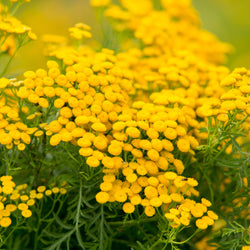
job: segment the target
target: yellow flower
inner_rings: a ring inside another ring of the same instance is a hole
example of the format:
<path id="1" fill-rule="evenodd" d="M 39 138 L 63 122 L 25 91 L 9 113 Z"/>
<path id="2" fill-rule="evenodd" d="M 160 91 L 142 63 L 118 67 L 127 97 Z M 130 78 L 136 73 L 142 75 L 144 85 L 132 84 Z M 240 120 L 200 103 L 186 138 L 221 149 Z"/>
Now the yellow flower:
<path id="1" fill-rule="evenodd" d="M 68 191 L 64 188 L 60 188 L 60 193 L 62 194 L 66 194 L 67 192 Z"/>
<path id="2" fill-rule="evenodd" d="M 72 112 L 70 108 L 68 107 L 62 107 L 60 110 L 60 115 L 65 118 L 71 118 L 72 116 Z"/>
<path id="3" fill-rule="evenodd" d="M 192 178 L 188 178 L 187 182 L 188 184 L 189 185 L 193 187 L 198 185 L 198 182 L 194 179 Z"/>
<path id="4" fill-rule="evenodd" d="M 206 207 L 210 207 L 212 205 L 210 201 L 204 198 L 201 199 L 202 204 L 206 206 Z"/>
<path id="5" fill-rule="evenodd" d="M 185 225 L 183 226 L 188 226 L 190 223 L 190 219 L 189 219 L 186 217 L 181 217 L 180 220 L 181 224 Z"/>
<path id="6" fill-rule="evenodd" d="M 147 151 L 147 154 L 150 160 L 154 161 L 158 161 L 159 159 L 159 155 L 158 151 L 155 150 L 155 149 L 151 149 Z"/>
<path id="7" fill-rule="evenodd" d="M 44 195 L 42 194 L 44 193 L 39 193 L 35 194 L 35 197 L 34 198 L 38 199 L 42 199 Z M 31 199 L 31 196 L 30 197 Z"/>
<path id="8" fill-rule="evenodd" d="M 123 211 L 128 214 L 133 213 L 135 209 L 135 207 L 132 203 L 128 202 L 127 202 L 123 204 Z"/>
<path id="9" fill-rule="evenodd" d="M 173 194 L 170 194 L 171 199 L 176 202 L 180 202 L 184 199 L 183 198 L 180 194 L 176 193 L 171 193 Z"/>
<path id="10" fill-rule="evenodd" d="M 156 177 L 152 177 L 152 176 L 148 178 L 148 183 L 152 186 L 156 187 L 159 183 L 159 181 Z"/>
<path id="11" fill-rule="evenodd" d="M 12 222 L 10 218 L 8 217 L 4 217 L 0 219 L 0 225 L 3 227 L 8 227 L 11 223 Z"/>
<path id="12" fill-rule="evenodd" d="M 31 210 L 27 209 L 28 210 L 23 210 L 21 213 L 23 217 L 27 218 L 31 216 L 32 214 Z"/>
<path id="13" fill-rule="evenodd" d="M 212 219 L 214 220 L 218 220 L 218 215 L 213 212 L 214 211 L 208 210 L 210 211 L 207 211 L 208 216 Z"/>
<path id="14" fill-rule="evenodd" d="M 58 132 L 62 129 L 62 125 L 56 120 L 53 120 L 55 121 L 50 122 L 49 126 L 49 130 L 53 132 L 53 133 L 57 133 Z"/>
<path id="15" fill-rule="evenodd" d="M 60 192 L 60 189 L 57 187 L 53 187 L 52 190 L 53 193 L 56 194 Z"/>
<path id="16" fill-rule="evenodd" d="M 149 200 L 155 197 L 158 197 L 158 192 L 156 188 L 152 186 L 146 186 L 144 190 L 144 193 L 145 195 Z"/>
<path id="17" fill-rule="evenodd" d="M 188 140 L 180 138 L 179 138 L 177 142 L 177 145 L 178 149 L 182 152 L 189 152 L 190 148 L 190 144 Z"/>
<path id="18" fill-rule="evenodd" d="M 191 214 L 195 217 L 201 217 L 203 214 L 203 212 L 201 208 L 195 205 L 195 207 L 194 205 L 191 209 Z"/>
<path id="19" fill-rule="evenodd" d="M 21 201 L 27 201 L 29 198 L 29 196 L 27 195 L 21 195 L 20 198 Z"/>
<path id="20" fill-rule="evenodd" d="M 35 204 L 35 200 L 33 199 L 29 199 L 27 202 L 28 207 L 29 206 L 33 206 Z"/>
<path id="21" fill-rule="evenodd" d="M 205 220 L 201 219 L 197 219 L 196 221 L 196 225 L 198 228 L 203 230 L 207 228 L 208 226 L 208 225 Z"/>
<path id="22" fill-rule="evenodd" d="M 16 194 L 12 194 L 10 197 L 11 200 L 17 200 L 20 196 L 20 194 L 18 193 L 14 193 Z"/>
<path id="23" fill-rule="evenodd" d="M 2 188 L 2 192 L 5 194 L 11 194 L 13 192 L 13 188 L 9 186 L 5 186 Z"/>
<path id="24" fill-rule="evenodd" d="M 146 133 L 147 133 L 148 137 L 152 139 L 157 139 L 159 137 L 159 133 L 153 128 L 149 128 Z"/>
<path id="25" fill-rule="evenodd" d="M 57 145 L 61 142 L 61 138 L 62 139 L 60 134 L 57 134 L 53 135 L 50 139 L 50 143 L 52 146 L 56 146 Z"/>
<path id="26" fill-rule="evenodd" d="M 115 192 L 114 196 L 116 201 L 121 202 L 125 202 L 127 199 L 127 193 L 126 195 L 125 191 L 121 190 L 119 190 Z"/>
<path id="27" fill-rule="evenodd" d="M 45 193 L 46 196 L 50 196 L 52 193 L 52 191 L 50 190 L 46 190 Z"/>
<path id="28" fill-rule="evenodd" d="M 145 213 L 148 217 L 152 217 L 155 213 L 155 208 L 154 207 L 149 205 L 150 206 L 145 206 L 144 213 L 145 211 Z"/>
<path id="29" fill-rule="evenodd" d="M 106 139 L 103 139 L 105 138 L 101 136 L 97 136 L 97 138 L 96 136 L 93 142 L 94 145 L 97 149 L 102 150 L 106 149 L 107 145 L 107 143 Z"/>
<path id="30" fill-rule="evenodd" d="M 137 205 L 141 203 L 141 196 L 139 194 L 135 194 L 129 197 L 131 203 L 135 205 Z"/>
<path id="31" fill-rule="evenodd" d="M 242 250 L 250 250 L 250 246 L 242 246 Z"/>
<path id="32" fill-rule="evenodd" d="M 104 182 L 100 184 L 100 188 L 101 190 L 106 192 L 111 190 L 113 186 L 111 182 Z"/>
<path id="33" fill-rule="evenodd" d="M 1 210 L 0 214 L 2 215 L 0 216 L 6 217 L 10 216 L 10 211 L 6 209 L 7 210 Z"/>
<path id="34" fill-rule="evenodd" d="M 172 199 L 171 198 L 168 194 L 161 194 L 159 197 L 162 202 L 166 204 L 171 203 Z"/>
<path id="35" fill-rule="evenodd" d="M 168 139 L 173 140 L 177 137 L 177 133 L 175 129 L 168 127 L 164 132 L 165 137 Z"/>
<path id="36" fill-rule="evenodd" d="M 44 186 L 39 186 L 37 189 L 37 190 L 40 194 L 41 191 L 41 193 L 45 191 L 46 189 L 46 187 Z"/>
<path id="37" fill-rule="evenodd" d="M 60 98 L 59 98 L 54 101 L 54 105 L 56 108 L 60 108 L 64 106 L 65 104 L 64 100 L 63 100 Z"/>
<path id="38" fill-rule="evenodd" d="M 241 85 L 243 86 L 239 86 L 241 87 L 239 88 L 242 93 L 245 94 L 249 94 L 250 92 L 250 86 L 248 85 Z"/>
<path id="39" fill-rule="evenodd" d="M 91 156 L 87 158 L 86 163 L 91 167 L 98 167 L 100 165 L 100 161 L 95 157 L 93 156 Z"/>
<path id="40" fill-rule="evenodd" d="M 175 159 L 174 159 L 173 163 L 175 167 L 178 174 L 182 174 L 184 170 L 184 166 L 181 160 Z"/>
<path id="41" fill-rule="evenodd" d="M 158 197 L 152 197 L 154 198 L 150 199 L 150 205 L 154 207 L 160 207 L 162 204 L 162 200 Z"/>
<path id="42" fill-rule="evenodd" d="M 25 210 L 29 209 L 28 208 L 28 205 L 24 203 L 19 203 L 18 205 L 18 209 L 22 211 Z"/>
<path id="43" fill-rule="evenodd" d="M 173 219 L 177 217 L 173 214 L 171 213 L 170 213 L 165 213 L 165 217 L 169 220 L 175 220 Z"/>
<path id="44" fill-rule="evenodd" d="M 109 199 L 109 194 L 106 192 L 100 191 L 102 192 L 98 192 L 95 197 L 97 202 L 102 204 L 107 202 Z"/>
<path id="45" fill-rule="evenodd" d="M 7 87 L 7 86 L 10 82 L 10 80 L 6 78 L 2 77 L 1 79 L 0 77 L 0 89 L 3 89 Z"/>
<path id="46" fill-rule="evenodd" d="M 236 109 L 236 105 L 234 101 L 224 101 L 221 105 L 221 109 L 224 110 L 228 111 Z"/>
<path id="47" fill-rule="evenodd" d="M 214 224 L 214 220 L 207 216 L 203 216 L 202 219 L 210 226 Z"/>
<path id="48" fill-rule="evenodd" d="M 43 98 L 40 98 L 38 104 L 43 108 L 48 108 L 49 106 L 49 101 L 48 103 L 47 99 Z"/>
<path id="49" fill-rule="evenodd" d="M 134 127 L 128 127 L 126 130 L 126 134 L 131 137 L 133 138 L 137 138 L 140 137 L 140 130 Z"/>
<path id="50" fill-rule="evenodd" d="M 96 123 L 95 123 L 91 126 L 93 130 L 94 129 L 96 131 L 101 132 L 105 132 L 107 129 L 105 125 L 102 123 L 98 122 Z"/>
<path id="51" fill-rule="evenodd" d="M 119 145 L 121 144 L 113 143 L 112 144 L 108 146 L 108 152 L 112 155 L 116 156 L 120 155 L 122 151 L 122 147 Z"/>
<path id="52" fill-rule="evenodd" d="M 126 180 L 130 183 L 132 183 L 136 181 L 137 179 L 137 175 L 133 173 L 132 174 L 128 174 L 126 177 Z"/>
<path id="53" fill-rule="evenodd" d="M 177 174 L 173 172 L 167 172 L 163 175 L 169 180 L 174 180 L 177 176 Z"/>
<path id="54" fill-rule="evenodd" d="M 235 78 L 231 76 L 228 76 L 222 80 L 220 84 L 222 85 L 220 86 L 230 86 L 234 84 L 235 82 L 236 84 L 236 79 Z"/>
<path id="55" fill-rule="evenodd" d="M 158 151 L 159 152 L 163 149 L 163 145 L 161 141 L 162 140 L 157 139 L 153 139 L 151 140 L 152 148 Z"/>
<path id="56" fill-rule="evenodd" d="M 21 143 L 19 144 L 18 145 L 18 150 L 23 151 L 25 148 L 26 147 L 25 144 Z"/>

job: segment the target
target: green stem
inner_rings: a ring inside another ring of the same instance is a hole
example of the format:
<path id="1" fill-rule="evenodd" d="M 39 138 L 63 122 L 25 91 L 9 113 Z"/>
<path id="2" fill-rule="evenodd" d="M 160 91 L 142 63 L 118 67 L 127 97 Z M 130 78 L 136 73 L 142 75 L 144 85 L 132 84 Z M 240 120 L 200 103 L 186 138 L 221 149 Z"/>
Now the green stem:
<path id="1" fill-rule="evenodd" d="M 7 63 L 2 71 L 0 75 L 0 77 L 4 77 L 3 76 L 6 72 L 10 64 L 14 58 L 18 51 L 21 47 L 22 42 L 16 49 L 13 54 L 9 59 Z"/>
<path id="2" fill-rule="evenodd" d="M 181 245 L 187 242 L 194 237 L 197 233 L 201 232 L 201 229 L 197 229 L 191 236 L 184 241 L 180 242 L 170 241 L 175 244 Z"/>
<path id="3" fill-rule="evenodd" d="M 103 243 L 104 239 L 103 234 L 104 228 L 103 224 L 104 226 L 104 217 L 103 204 L 101 204 L 101 215 L 100 230 L 100 237 L 99 248 L 100 250 L 103 249 Z"/>
<path id="4" fill-rule="evenodd" d="M 11 11 L 10 15 L 13 16 L 16 12 L 20 6 L 21 4 L 19 0 L 17 4 L 16 2 L 15 8 Z"/>

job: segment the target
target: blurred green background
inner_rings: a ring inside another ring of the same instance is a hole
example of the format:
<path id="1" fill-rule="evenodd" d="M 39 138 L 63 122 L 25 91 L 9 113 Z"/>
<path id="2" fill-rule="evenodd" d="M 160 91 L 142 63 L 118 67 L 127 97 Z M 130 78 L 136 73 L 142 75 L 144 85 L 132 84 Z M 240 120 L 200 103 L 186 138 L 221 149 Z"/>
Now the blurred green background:
<path id="1" fill-rule="evenodd" d="M 203 28 L 210 31 L 214 34 L 222 41 L 228 42 L 234 46 L 235 51 L 229 58 L 227 65 L 232 69 L 236 67 L 240 67 L 244 66 L 250 70 L 250 0 L 193 0 L 193 4 L 198 11 L 201 19 Z"/>
<path id="2" fill-rule="evenodd" d="M 202 27 L 216 35 L 222 41 L 227 42 L 233 45 L 235 49 L 234 54 L 230 56 L 227 65 L 231 68 L 244 66 L 250 69 L 250 0 L 193 0 L 193 4 L 198 11 L 202 22 Z M 93 30 L 98 30 L 94 11 L 89 4 L 89 0 L 31 0 L 31 2 L 23 5 L 17 14 L 23 23 L 31 27 L 36 34 L 40 37 L 44 34 L 68 35 L 67 29 L 78 22 L 82 22 L 92 26 Z M 21 73 L 25 70 L 34 69 L 45 66 L 45 59 L 42 53 L 43 47 L 41 40 L 38 40 L 29 44 L 22 48 L 17 58 L 11 66 L 10 72 L 15 71 L 15 75 Z"/>

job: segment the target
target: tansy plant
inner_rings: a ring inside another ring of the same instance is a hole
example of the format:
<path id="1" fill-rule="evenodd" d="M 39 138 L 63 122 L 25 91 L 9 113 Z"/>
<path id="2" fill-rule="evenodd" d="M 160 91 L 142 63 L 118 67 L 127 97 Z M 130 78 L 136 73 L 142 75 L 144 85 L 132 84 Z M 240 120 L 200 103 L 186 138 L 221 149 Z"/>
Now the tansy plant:
<path id="1" fill-rule="evenodd" d="M 4 76 L 10 61 L 3 66 L 0 82 L 0 111 L 1 195 L 0 207 L 1 245 L 7 249 L 203 249 L 246 249 L 249 242 L 249 158 L 250 70 L 238 68 L 231 72 L 224 64 L 227 55 L 231 50 L 231 46 L 221 42 L 210 33 L 201 29 L 198 16 L 188 0 L 137 1 L 121 0 L 119 5 L 107 1 L 91 0 L 91 4 L 105 23 L 103 33 L 112 31 L 117 41 L 105 35 L 97 48 L 87 41 L 92 38 L 91 29 L 87 24 L 79 23 L 68 29 L 73 43 L 68 43 L 66 38 L 53 35 L 43 35 L 48 58 L 47 67 L 25 72 L 19 81 Z M 22 44 L 20 36 L 29 40 L 34 38 L 33 34 L 11 15 L 11 9 L 17 7 L 23 1 L 6 1 L 1 8 L 2 51 L 11 55 L 10 60 Z M 9 45 L 9 39 L 18 43 Z"/>

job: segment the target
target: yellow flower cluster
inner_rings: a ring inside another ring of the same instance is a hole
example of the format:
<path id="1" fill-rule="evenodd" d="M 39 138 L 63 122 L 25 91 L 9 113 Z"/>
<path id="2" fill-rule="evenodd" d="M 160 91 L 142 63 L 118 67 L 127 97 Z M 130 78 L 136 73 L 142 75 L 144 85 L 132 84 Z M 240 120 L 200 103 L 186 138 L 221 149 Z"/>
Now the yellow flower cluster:
<path id="1" fill-rule="evenodd" d="M 196 180 L 182 175 L 187 166 L 195 160 L 197 147 L 207 137 L 207 133 L 200 133 L 200 129 L 207 126 L 207 117 L 214 116 L 220 121 L 226 122 L 228 113 L 239 109 L 238 119 L 249 119 L 249 71 L 245 69 L 237 69 L 230 74 L 228 68 L 220 65 L 230 50 L 228 45 L 220 42 L 208 32 L 201 30 L 198 17 L 188 1 L 161 0 L 163 10 L 155 10 L 151 1 L 141 1 L 121 0 L 122 7 L 109 5 L 109 1 L 90 1 L 94 7 L 105 7 L 105 14 L 114 21 L 116 28 L 130 30 L 142 44 L 141 50 L 134 44 L 124 52 L 115 53 L 107 48 L 97 52 L 87 46 L 81 46 L 76 50 L 57 37 L 47 37 L 47 42 L 57 45 L 48 50 L 49 56 L 56 58 L 47 62 L 48 70 L 41 69 L 24 72 L 24 81 L 14 82 L 4 78 L 0 79 L 0 92 L 17 100 L 10 106 L 6 97 L 2 98 L 0 104 L 0 143 L 10 148 L 17 144 L 19 150 L 25 150 L 25 145 L 45 134 L 49 139 L 50 145 L 56 146 L 60 143 L 70 143 L 76 146 L 88 167 L 101 167 L 104 175 L 100 187 L 101 191 L 95 195 L 98 203 L 121 202 L 125 213 L 133 213 L 136 205 L 141 205 L 146 215 L 150 217 L 154 215 L 158 207 L 162 208 L 172 227 L 188 226 L 192 218 L 196 218 L 196 226 L 201 229 L 205 229 L 217 219 L 217 215 L 207 208 L 212 204 L 203 198 L 200 203 L 192 200 L 192 195 L 198 196 L 199 192 L 193 188 L 199 184 Z M 77 40 L 91 37 L 90 27 L 79 22 L 69 30 L 71 36 Z"/>
<path id="2" fill-rule="evenodd" d="M 91 38 L 92 36 L 90 32 L 91 28 L 91 27 L 85 24 L 81 23 L 77 23 L 74 27 L 69 28 L 69 30 L 70 36 L 77 40 L 81 40 L 83 38 Z"/>
<path id="3" fill-rule="evenodd" d="M 221 91 L 219 96 L 212 98 L 201 98 L 202 102 L 198 101 L 200 106 L 196 109 L 197 116 L 205 118 L 212 117 L 226 126 L 229 120 L 233 119 L 240 122 L 244 121 L 239 128 L 244 130 L 246 134 L 250 135 L 250 93 L 250 70 L 243 68 L 235 68 L 233 72 L 229 74 L 221 80 L 220 85 L 224 87 L 224 91 Z M 231 153 L 232 149 L 232 144 L 229 144 L 226 150 L 227 153 Z M 242 145 L 243 141 L 242 138 L 237 138 L 237 142 Z M 222 146 L 226 145 L 227 142 L 226 139 Z"/>
<path id="4" fill-rule="evenodd" d="M 215 63 L 220 63 L 225 60 L 225 53 L 231 52 L 231 47 L 227 44 L 219 42 L 215 36 L 208 32 L 201 29 L 198 15 L 191 5 L 191 1 L 167 1 L 161 0 L 162 10 L 157 10 L 153 8 L 152 1 L 148 0 L 133 1 L 131 0 L 123 0 L 121 3 L 121 7 L 117 5 L 109 5 L 105 13 L 107 17 L 111 19 L 112 24 L 119 30 L 123 29 L 133 31 L 135 37 L 142 41 L 145 46 L 143 52 L 150 56 L 155 56 L 159 54 L 160 58 L 155 58 L 156 62 L 162 60 L 164 57 L 173 55 L 177 52 L 190 51 L 192 55 L 196 55 L 203 61 Z"/>
<path id="5" fill-rule="evenodd" d="M 6 52 L 10 55 L 14 55 L 13 54 L 16 48 L 16 42 L 20 42 L 24 43 L 28 40 L 36 40 L 37 38 L 35 34 L 31 31 L 31 28 L 23 24 L 16 18 L 10 15 L 11 10 L 17 8 L 15 7 L 14 6 L 17 1 L 11 0 L 13 1 L 7 1 L 10 2 L 6 5 L 0 5 L 0 51 L 2 52 Z M 30 1 L 26 0 L 26 3 Z"/>
<path id="6" fill-rule="evenodd" d="M 55 61 L 47 61 L 48 70 L 26 71 L 24 81 L 11 88 L 20 101 L 21 104 L 16 112 L 16 119 L 18 119 L 25 108 L 28 121 L 43 118 L 47 111 L 57 114 L 56 118 L 49 123 L 42 123 L 37 127 L 32 127 L 33 135 L 38 137 L 44 133 L 50 137 L 50 145 L 55 146 L 61 142 L 70 142 L 80 147 L 79 152 L 86 160 L 86 164 L 92 167 L 103 167 L 104 177 L 100 187 L 102 191 L 96 195 L 97 201 L 101 203 L 118 201 L 123 203 L 123 210 L 127 213 L 133 212 L 136 205 L 143 205 L 146 216 L 153 216 L 157 207 L 162 206 L 186 204 L 186 197 L 199 194 L 193 187 L 198 184 L 195 180 L 181 176 L 185 168 L 183 161 L 178 158 L 182 154 L 186 155 L 187 161 L 194 160 L 195 150 L 199 144 L 195 131 L 200 128 L 194 109 L 189 105 L 188 98 L 184 93 L 190 91 L 175 89 L 152 93 L 145 102 L 132 99 L 137 90 L 132 84 L 135 80 L 133 72 L 120 63 L 119 54 L 115 55 L 113 51 L 105 49 L 98 53 L 91 53 L 91 57 L 84 57 L 81 51 L 76 52 L 74 60 L 66 68 L 64 74 Z M 187 218 L 176 217 L 174 226 L 179 220 L 187 224 L 194 215 L 190 212 Z M 60 59 L 63 61 L 67 58 L 67 54 L 62 54 Z M 4 79 L 2 85 L 9 86 Z M 9 132 L 4 131 L 7 135 L 12 136 Z M 11 145 L 12 139 L 9 143 L 4 145 Z M 174 171 L 178 172 L 179 176 Z"/>
<path id="7" fill-rule="evenodd" d="M 28 184 L 16 185 L 13 181 L 11 176 L 1 176 L 0 179 L 1 183 L 0 188 L 0 227 L 7 227 L 11 225 L 12 221 L 11 219 L 12 213 L 19 213 L 25 218 L 29 218 L 32 214 L 31 207 L 35 205 L 36 200 L 43 199 L 44 195 L 49 196 L 52 194 L 64 194 L 68 191 L 63 183 L 61 187 L 55 187 L 46 190 L 46 186 L 40 186 L 36 189 L 28 191 Z"/>
<path id="8" fill-rule="evenodd" d="M 29 112 L 29 108 L 26 106 L 22 106 L 14 105 L 18 102 L 14 102 L 10 105 L 7 97 L 6 96 L 14 98 L 14 95 L 12 91 L 14 86 L 11 80 L 4 78 L 0 78 L 0 91 L 2 94 L 0 101 L 0 143 L 10 149 L 14 146 L 17 146 L 19 150 L 24 150 L 26 146 L 31 143 L 32 139 L 32 135 L 39 136 L 38 132 L 35 131 L 39 128 L 33 127 L 28 127 L 25 123 L 26 119 L 30 120 L 28 114 L 22 121 L 23 115 L 30 113 Z"/>
<path id="9" fill-rule="evenodd" d="M 202 203 L 198 203 L 188 198 L 192 195 L 198 195 L 198 192 L 193 188 L 199 184 L 196 180 L 179 175 L 172 171 L 162 172 L 150 177 L 146 177 L 146 169 L 141 165 L 131 162 L 122 172 L 126 177 L 126 181 L 117 180 L 114 175 L 108 174 L 103 177 L 104 182 L 100 185 L 101 191 L 96 196 L 98 203 L 115 202 L 113 201 L 123 202 L 123 209 L 125 213 L 133 213 L 135 209 L 135 205 L 143 205 L 145 214 L 150 217 L 154 215 L 157 207 L 163 207 L 165 212 L 165 216 L 170 222 L 172 227 L 177 227 L 181 225 L 188 226 L 192 218 L 197 218 L 196 223 L 197 227 L 201 229 L 206 229 L 209 225 L 213 225 L 214 221 L 218 219 L 218 217 L 213 211 L 206 209 L 212 205 L 208 200 L 202 198 Z M 137 174 L 133 173 L 133 168 L 136 168 Z M 142 174 L 137 179 L 138 172 Z"/>

